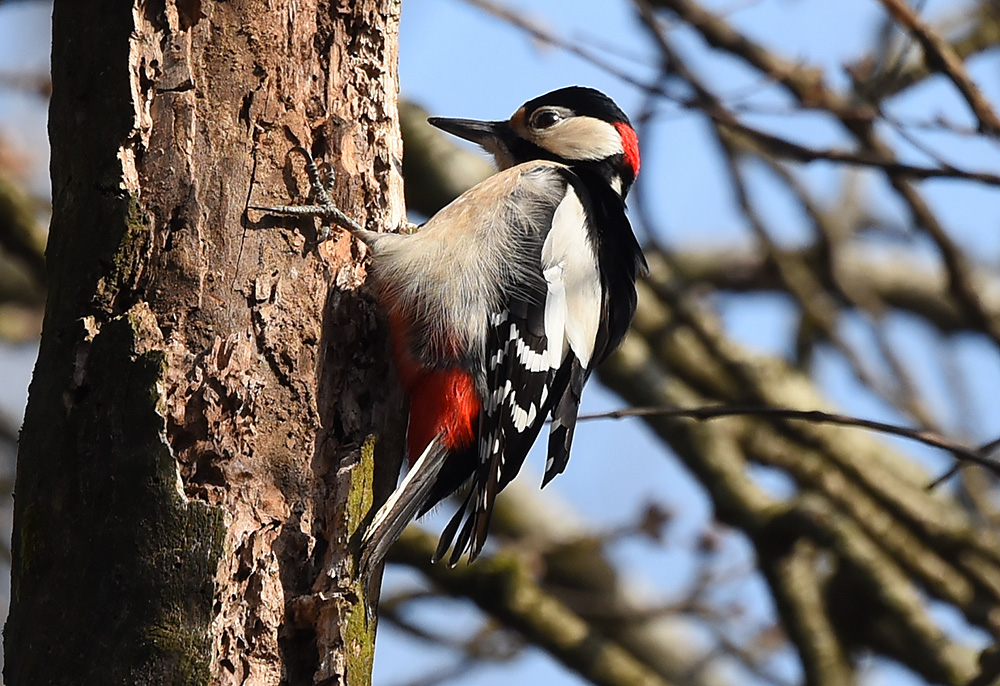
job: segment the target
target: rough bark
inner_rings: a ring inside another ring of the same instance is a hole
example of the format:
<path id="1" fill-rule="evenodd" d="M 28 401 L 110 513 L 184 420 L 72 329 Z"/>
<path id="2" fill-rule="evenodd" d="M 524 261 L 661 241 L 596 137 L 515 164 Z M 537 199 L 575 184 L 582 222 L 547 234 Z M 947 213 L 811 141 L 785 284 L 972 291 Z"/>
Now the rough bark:
<path id="1" fill-rule="evenodd" d="M 317 250 L 309 223 L 266 225 L 249 221 L 244 206 L 302 196 L 309 190 L 291 146 L 301 143 L 331 162 L 338 175 L 334 196 L 342 208 L 370 228 L 393 229 L 403 217 L 399 135 L 395 112 L 398 2 L 378 0 L 333 4 L 315 0 L 154 1 L 56 0 L 54 8 L 53 91 L 50 118 L 54 203 L 48 251 L 49 303 L 18 456 L 11 612 L 5 632 L 6 684 L 368 684 L 375 627 L 364 612 L 365 592 L 350 581 L 350 538 L 370 504 L 372 478 L 384 488 L 394 481 L 401 443 L 401 402 L 388 361 L 385 328 L 365 291 L 362 253 L 345 235 Z"/>

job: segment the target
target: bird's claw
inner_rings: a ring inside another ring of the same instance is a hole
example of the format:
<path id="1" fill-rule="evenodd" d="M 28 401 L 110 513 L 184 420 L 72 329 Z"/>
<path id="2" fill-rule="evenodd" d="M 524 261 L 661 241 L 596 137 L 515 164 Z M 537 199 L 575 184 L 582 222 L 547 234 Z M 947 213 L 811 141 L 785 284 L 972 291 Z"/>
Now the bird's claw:
<path id="1" fill-rule="evenodd" d="M 324 183 L 323 177 L 315 160 L 307 149 L 301 146 L 296 146 L 292 149 L 303 155 L 306 161 L 306 170 L 311 184 L 311 195 L 319 202 L 309 205 L 285 205 L 269 206 L 249 205 L 247 209 L 282 215 L 319 217 L 340 226 L 357 235 L 361 235 L 366 231 L 356 221 L 349 217 L 335 205 L 331 197 L 333 177 L 332 171 L 328 175 L 328 183 Z M 324 223 L 318 231 L 317 238 L 320 243 L 329 239 L 332 232 L 330 224 Z"/>

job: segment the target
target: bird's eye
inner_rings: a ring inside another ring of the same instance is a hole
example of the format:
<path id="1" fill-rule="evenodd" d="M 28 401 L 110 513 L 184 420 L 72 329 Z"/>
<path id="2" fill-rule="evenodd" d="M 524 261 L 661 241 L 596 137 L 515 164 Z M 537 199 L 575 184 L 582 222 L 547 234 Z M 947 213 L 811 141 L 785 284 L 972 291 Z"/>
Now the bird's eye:
<path id="1" fill-rule="evenodd" d="M 531 127 L 538 129 L 542 129 L 550 127 L 563 119 L 562 115 L 555 111 L 543 109 L 535 112 L 531 118 Z"/>

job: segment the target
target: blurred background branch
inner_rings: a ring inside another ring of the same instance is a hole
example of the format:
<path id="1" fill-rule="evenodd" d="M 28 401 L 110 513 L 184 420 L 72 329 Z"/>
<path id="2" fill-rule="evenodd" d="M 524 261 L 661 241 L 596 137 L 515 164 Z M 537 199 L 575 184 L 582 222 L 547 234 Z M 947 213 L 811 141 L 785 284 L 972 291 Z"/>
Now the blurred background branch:
<path id="1" fill-rule="evenodd" d="M 646 241 L 650 272 L 640 284 L 637 319 L 621 350 L 599 370 L 600 381 L 615 395 L 596 411 L 631 405 L 666 408 L 739 405 L 847 414 L 930 432 L 957 446 L 975 446 L 1000 435 L 1000 145 L 998 141 L 1000 6 L 995 0 L 926 3 L 891 0 L 852 6 L 849 22 L 815 27 L 839 4 L 808 1 L 617 0 L 613 3 L 575 3 L 561 15 L 547 6 L 492 0 L 438 0 L 431 9 L 404 1 L 403 89 L 415 98 L 454 92 L 446 108 L 437 99 L 433 114 L 502 118 L 506 108 L 533 95 L 547 60 L 569 55 L 585 78 L 566 67 L 541 79 L 547 88 L 586 78 L 625 106 L 641 134 L 643 167 L 629 203 L 633 222 Z M 957 462 L 885 437 L 762 414 L 708 422 L 653 414 L 580 430 L 570 470 L 556 485 L 591 476 L 589 495 L 561 498 L 516 481 L 498 502 L 490 559 L 471 567 L 429 567 L 428 537 L 411 530 L 392 558 L 384 594 L 379 655 L 393 684 L 510 683 L 515 666 L 542 650 L 573 671 L 528 678 L 532 683 L 659 683 L 719 686 L 750 684 L 991 684 L 1000 673 L 993 650 L 1000 631 L 1000 499 L 996 476 L 968 463 L 936 490 L 925 486 Z M 44 213 L 9 146 L 0 146 L 0 340 L 21 345 L 38 337 L 46 278 L 43 259 Z M 428 216 L 492 171 L 484 158 L 427 126 L 425 109 L 406 99 L 400 104 L 407 200 L 411 213 Z M 0 92 L 47 96 L 46 79 L 0 67 Z M 574 22 L 601 4 L 623 19 L 617 28 Z M 0 414 L 0 446 L 12 456 L 17 423 Z M 514 85 L 454 76 L 465 69 L 507 74 Z M 447 656 L 423 673 L 407 661 L 424 651 Z M 799 29 L 830 50 L 787 49 Z M 479 29 L 465 32 L 439 24 L 444 9 Z M 386 658 L 391 640 L 418 646 L 403 659 Z M 522 586 L 532 599 L 523 613 L 508 602 Z M 529 614 L 534 608 L 571 631 L 564 635 Z M 774 28 L 785 12 L 801 24 Z M 642 434 L 641 452 L 626 434 Z"/>
<path id="2" fill-rule="evenodd" d="M 659 48 L 662 78 L 622 73 L 586 44 L 562 37 L 557 28 L 498 3 L 476 0 L 472 4 L 557 49 L 565 49 L 645 91 L 647 100 L 702 113 L 726 162 L 730 186 L 753 238 L 749 245 L 649 248 L 650 274 L 642 285 L 636 324 L 621 350 L 600 371 L 601 380 L 630 403 L 656 408 L 738 403 L 807 410 L 832 409 L 810 372 L 810 360 L 824 343 L 840 352 L 859 383 L 922 428 L 947 435 L 949 422 L 936 415 L 941 400 L 922 397 L 920 375 L 888 331 L 898 313 L 919 319 L 940 336 L 977 335 L 990 338 L 995 361 L 1000 321 L 997 271 L 964 251 L 912 180 L 936 176 L 995 185 L 998 174 L 935 158 L 933 167 L 904 161 L 876 130 L 887 120 L 882 103 L 934 75 L 937 55 L 948 54 L 947 74 L 979 116 L 982 131 L 959 134 L 993 137 L 989 108 L 967 87 L 968 75 L 953 62 L 995 47 L 1000 40 L 996 12 L 985 4 L 973 8 L 959 36 L 948 44 L 931 25 L 905 26 L 933 56 L 921 62 L 899 48 L 891 61 L 877 50 L 849 66 L 853 81 L 843 94 L 830 87 L 819 69 L 786 58 L 738 31 L 722 16 L 691 0 L 635 1 L 635 14 Z M 881 655 L 903 664 L 930 683 L 966 684 L 979 673 L 978 650 L 944 631 L 927 600 L 955 607 L 968 623 L 995 637 L 1000 629 L 1000 539 L 983 523 L 994 518 L 993 497 L 971 497 L 994 491 L 996 479 L 971 466 L 963 470 L 954 492 L 927 492 L 928 474 L 879 437 L 854 434 L 844 428 L 792 423 L 778 416 L 733 418 L 706 425 L 654 414 L 643 419 L 687 466 L 710 495 L 717 518 L 748 536 L 786 637 L 795 649 L 807 684 L 850 684 L 858 682 L 858 654 Z M 718 96 L 674 41 L 681 26 L 695 30 L 710 47 L 744 63 L 794 99 L 786 112 L 815 112 L 838 122 L 855 148 L 819 148 L 744 121 L 756 108 Z M 508 522 L 525 508 L 521 492 L 503 504 L 495 527 L 514 550 L 533 552 L 542 589 L 588 588 L 588 607 L 613 607 L 629 581 L 617 579 L 616 564 L 603 556 L 610 541 L 577 535 L 582 546 L 532 523 L 512 529 Z M 800 314 L 793 364 L 753 353 L 731 339 L 713 304 L 714 294 L 783 294 Z M 883 175 L 908 214 L 901 229 L 885 226 L 884 214 L 846 185 L 844 203 L 827 205 L 812 193 L 797 167 L 814 162 L 868 167 Z M 760 165 L 797 200 L 813 241 L 792 247 L 776 236 L 753 188 Z M 760 680 L 780 682 L 765 669 L 769 661 L 740 659 L 739 644 L 716 636 L 715 648 L 701 656 L 708 663 L 722 653 Z M 583 612 L 580 616 L 642 660 L 642 651 L 623 637 L 644 622 L 624 612 L 613 627 Z M 790 482 L 780 498 L 763 489 L 752 476 L 759 467 L 779 470 Z M 705 625 L 706 612 L 690 599 L 670 605 L 667 614 Z M 844 320 L 857 320 L 870 330 L 874 349 L 845 334 Z M 684 682 L 684 660 L 653 666 L 667 680 Z M 406 156 L 424 158 L 425 138 L 406 137 Z M 937 249 L 937 259 L 910 247 L 921 232 Z M 585 581 L 596 567 L 610 583 L 599 592 Z M 446 157 L 438 148 L 435 158 L 460 177 L 459 156 Z M 639 204 L 646 205 L 651 191 L 639 181 Z M 418 205 L 428 215 L 448 198 Z M 418 111 L 403 131 L 419 131 Z M 885 241 L 884 236 L 902 230 L 905 239 Z M 457 592 L 436 574 L 435 583 Z M 656 211 L 639 208 L 644 221 Z M 482 177 L 468 173 L 468 185 Z"/>

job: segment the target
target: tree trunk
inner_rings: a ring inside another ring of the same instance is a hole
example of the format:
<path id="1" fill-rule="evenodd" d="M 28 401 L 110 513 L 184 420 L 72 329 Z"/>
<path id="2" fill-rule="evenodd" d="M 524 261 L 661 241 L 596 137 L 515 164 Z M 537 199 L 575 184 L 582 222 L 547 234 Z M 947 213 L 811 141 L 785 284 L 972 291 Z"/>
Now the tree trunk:
<path id="1" fill-rule="evenodd" d="M 365 614 L 365 592 L 350 580 L 352 535 L 370 506 L 373 479 L 385 490 L 396 480 L 403 427 L 401 400 L 387 356 L 386 329 L 371 298 L 363 292 L 362 249 L 344 234 L 318 248 L 311 222 L 253 223 L 244 206 L 304 198 L 309 188 L 293 146 L 300 143 L 331 162 L 337 173 L 334 198 L 346 212 L 370 228 L 393 229 L 404 217 L 396 104 L 397 1 L 361 0 L 330 5 L 322 0 L 174 0 L 127 3 L 108 0 L 56 0 L 53 15 L 53 96 L 51 106 L 53 213 L 47 257 L 50 296 L 18 455 L 11 610 L 5 633 L 7 686 L 46 684 L 368 684 L 375 628 Z"/>

